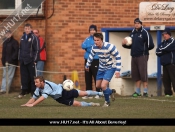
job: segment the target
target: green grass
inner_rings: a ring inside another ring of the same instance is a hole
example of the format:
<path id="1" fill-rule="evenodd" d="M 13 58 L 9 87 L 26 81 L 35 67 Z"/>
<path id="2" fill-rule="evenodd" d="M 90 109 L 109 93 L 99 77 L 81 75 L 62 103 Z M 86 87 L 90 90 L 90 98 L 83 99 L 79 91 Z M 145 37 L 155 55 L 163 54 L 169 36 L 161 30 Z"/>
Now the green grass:
<path id="1" fill-rule="evenodd" d="M 46 99 L 45 101 L 38 105 L 34 107 L 21 107 L 20 105 L 25 103 L 29 100 L 30 96 L 28 95 L 21 99 L 15 99 L 14 97 L 18 93 L 12 93 L 8 95 L 0 95 L 0 118 L 175 118 L 175 97 L 171 97 L 167 98 L 163 97 L 134 98 L 130 97 L 116 97 L 115 101 L 111 103 L 111 106 L 107 108 L 99 107 L 71 107 L 60 104 L 50 98 Z M 133 127 L 125 126 L 78 126 L 80 127 L 74 126 L 57 126 L 59 127 L 53 126 L 24 126 L 1 126 L 0 129 L 1 132 L 11 131 L 16 132 L 40 131 L 45 132 L 51 131 L 60 132 L 64 131 L 69 132 L 67 131 L 82 132 L 92 132 L 90 131 L 99 132 L 105 132 L 120 131 L 125 132 L 129 131 L 136 132 L 146 132 L 155 131 L 164 132 L 168 131 L 169 132 L 173 132 L 175 127 L 169 127 L 161 126 L 157 127 L 149 126 L 131 126 Z M 103 98 L 98 100 L 94 99 L 83 100 L 89 102 L 98 102 L 102 105 L 104 102 Z M 81 97 L 76 100 L 82 100 Z"/>

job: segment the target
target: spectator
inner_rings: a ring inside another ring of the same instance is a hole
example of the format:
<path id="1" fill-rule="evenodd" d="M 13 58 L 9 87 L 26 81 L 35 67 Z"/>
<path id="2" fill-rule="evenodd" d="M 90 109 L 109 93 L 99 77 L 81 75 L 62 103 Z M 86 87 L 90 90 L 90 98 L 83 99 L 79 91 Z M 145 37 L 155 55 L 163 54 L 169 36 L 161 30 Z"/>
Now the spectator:
<path id="1" fill-rule="evenodd" d="M 114 94 L 116 93 L 115 89 L 113 89 L 111 90 L 108 86 L 109 83 L 115 72 L 115 74 L 116 78 L 120 77 L 121 61 L 121 57 L 117 49 L 114 45 L 107 42 L 103 42 L 103 37 L 102 33 L 94 33 L 94 39 L 95 45 L 92 46 L 91 52 L 87 60 L 87 62 L 85 68 L 88 72 L 89 70 L 89 65 L 90 67 L 92 60 L 93 62 L 93 57 L 97 54 L 99 57 L 99 62 L 100 62 L 97 74 L 96 81 L 96 87 L 98 88 L 102 88 L 104 94 L 105 100 L 103 107 L 109 107 L 110 105 L 110 101 L 109 97 L 111 94 L 111 97 L 114 102 L 115 98 Z"/>
<path id="2" fill-rule="evenodd" d="M 153 49 L 154 47 L 154 45 L 152 37 L 147 31 L 143 28 L 142 23 L 139 19 L 140 18 L 136 18 L 134 21 L 135 27 L 132 31 L 130 35 L 130 36 L 132 39 L 132 45 L 128 46 L 126 45 L 127 41 L 125 38 L 122 42 L 122 46 L 125 48 L 131 49 L 131 54 L 132 58 L 131 63 L 131 74 L 132 78 L 135 82 L 136 90 L 137 91 L 133 93 L 132 96 L 135 97 L 141 96 L 141 82 L 142 80 L 144 89 L 143 93 L 143 96 L 148 97 L 148 78 L 147 67 L 147 63 L 149 56 L 149 50 Z"/>
<path id="3" fill-rule="evenodd" d="M 25 24 L 24 29 L 24 33 L 22 37 L 21 36 L 20 45 L 19 55 L 20 67 L 21 80 L 22 88 L 21 92 L 18 97 L 18 98 L 22 98 L 26 93 L 29 85 L 29 82 L 31 82 L 31 94 L 32 96 L 35 90 L 35 88 L 34 77 L 36 76 L 35 69 L 37 58 L 37 56 L 39 48 L 39 42 L 38 38 L 34 35 L 32 31 L 32 27 L 31 24 Z"/>
<path id="4" fill-rule="evenodd" d="M 169 28 L 167 28 L 163 31 L 162 35 L 164 40 L 163 41 L 161 44 L 159 44 L 158 48 L 156 50 L 156 55 L 160 57 L 160 62 L 163 67 L 163 83 L 165 90 L 164 88 L 165 97 L 170 97 L 174 94 L 173 93 L 171 89 L 171 86 L 173 86 L 173 90 L 175 91 L 175 57 L 174 59 L 175 53 L 175 41 L 173 37 L 171 36 L 171 32 Z"/>
<path id="5" fill-rule="evenodd" d="M 45 43 L 43 38 L 40 36 L 39 31 L 40 30 L 34 29 L 33 32 L 38 38 L 40 43 L 40 48 L 38 53 L 37 62 L 37 70 L 40 70 L 38 71 L 37 72 L 37 76 L 42 76 L 43 74 L 43 72 L 40 72 L 44 70 L 44 66 L 46 59 L 46 43 Z"/>
<path id="6" fill-rule="evenodd" d="M 62 104 L 64 104 L 68 106 L 100 106 L 100 104 L 99 103 L 95 103 L 91 102 L 89 103 L 82 101 L 82 102 L 74 100 L 74 98 L 77 98 L 78 96 L 93 95 L 102 95 L 102 92 L 90 91 L 83 91 L 75 89 L 73 89 L 69 91 L 67 91 L 62 88 L 62 84 L 56 84 L 52 82 L 45 80 L 44 79 L 42 76 L 39 76 L 35 77 L 35 84 L 37 88 L 36 89 L 32 98 L 26 103 L 20 106 L 23 106 L 32 107 L 38 104 L 50 96 L 51 97 L 58 102 Z"/>
<path id="7" fill-rule="evenodd" d="M 92 77 L 93 77 L 95 84 L 96 82 L 96 77 L 98 69 L 99 63 L 99 59 L 98 55 L 95 55 L 92 62 L 90 67 L 89 68 L 89 72 L 85 70 L 85 78 L 86 90 L 90 90 L 94 89 L 92 87 L 93 82 L 92 84 Z M 85 50 L 84 58 L 85 60 L 85 65 L 86 65 L 88 57 L 91 51 L 92 46 L 94 45 L 94 41 L 93 37 L 94 33 L 98 32 L 97 31 L 97 29 L 96 25 L 90 25 L 89 30 L 90 36 L 85 39 L 81 46 L 83 47 L 81 48 Z M 85 99 L 92 98 L 94 97 L 87 96 L 81 98 Z M 96 88 L 96 91 L 100 92 L 101 90 L 98 88 Z M 95 97 L 97 99 L 99 99 L 99 97 L 97 94 Z"/>
<path id="8" fill-rule="evenodd" d="M 11 64 L 13 65 L 8 65 L 8 85 L 9 89 L 7 90 L 10 90 L 10 88 L 14 75 L 16 67 L 17 66 L 12 66 L 14 65 L 18 65 L 18 55 L 19 45 L 18 41 L 13 38 L 12 33 L 10 30 L 6 31 L 6 39 L 3 44 L 2 53 L 2 65 L 5 66 L 7 65 L 4 63 L 8 62 L 6 63 Z M 0 94 L 2 94 L 6 93 L 6 69 L 4 66 L 3 71 L 2 81 Z"/>

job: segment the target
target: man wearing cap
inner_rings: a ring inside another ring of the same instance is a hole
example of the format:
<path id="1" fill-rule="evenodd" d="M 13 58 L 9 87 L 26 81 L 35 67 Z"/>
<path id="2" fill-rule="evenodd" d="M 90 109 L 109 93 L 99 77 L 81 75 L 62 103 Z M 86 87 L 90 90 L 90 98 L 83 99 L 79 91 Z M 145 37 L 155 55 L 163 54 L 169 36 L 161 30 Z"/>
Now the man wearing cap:
<path id="1" fill-rule="evenodd" d="M 147 67 L 147 63 L 149 56 L 149 50 L 153 49 L 154 47 L 154 45 L 152 37 L 143 27 L 142 25 L 142 21 L 138 18 L 137 17 L 134 21 L 134 25 L 135 27 L 132 31 L 130 35 L 130 36 L 132 39 L 132 45 L 128 46 L 126 45 L 127 41 L 126 39 L 123 39 L 122 44 L 123 47 L 129 49 L 131 49 L 131 57 L 132 55 L 131 64 L 131 74 L 132 78 L 135 82 L 136 90 L 132 95 L 134 97 L 142 96 L 141 95 L 141 81 L 143 84 L 144 90 L 143 92 L 143 96 L 148 97 L 148 80 Z"/>
<path id="2" fill-rule="evenodd" d="M 173 95 L 173 93 L 171 89 L 171 84 L 173 87 L 174 92 L 175 90 L 175 41 L 173 37 L 171 37 L 171 32 L 169 28 L 166 28 L 162 33 L 163 39 L 164 39 L 162 43 L 160 44 L 159 45 L 157 49 L 156 50 L 156 55 L 160 57 L 160 62 L 163 67 L 163 83 L 165 90 L 164 88 L 164 92 L 166 97 L 169 97 Z"/>
<path id="3" fill-rule="evenodd" d="M 10 30 L 7 30 L 5 36 L 6 37 L 4 42 L 3 44 L 2 53 L 2 57 L 1 59 L 3 67 L 4 65 L 3 72 L 2 81 L 0 94 L 2 94 L 6 93 L 6 67 L 5 67 L 7 62 L 8 64 L 8 87 L 10 88 L 15 72 L 16 66 L 14 65 L 18 65 L 18 55 L 19 45 L 18 41 L 13 38 L 12 33 Z"/>
<path id="4" fill-rule="evenodd" d="M 99 57 L 96 55 L 95 55 L 92 62 L 90 67 L 89 68 L 89 72 L 85 70 L 85 76 L 86 90 L 92 90 L 92 76 L 94 80 L 95 83 L 96 81 L 96 75 L 98 70 L 99 62 Z M 84 57 L 85 61 L 85 65 L 86 63 L 88 58 L 91 51 L 92 45 L 94 45 L 94 41 L 93 36 L 95 32 L 96 34 L 97 30 L 97 26 L 95 25 L 91 25 L 90 24 L 89 29 L 90 36 L 85 39 L 81 46 L 83 50 L 84 48 L 85 52 Z M 92 98 L 93 97 L 84 96 L 86 97 L 81 97 L 84 99 Z M 100 92 L 100 89 L 96 88 L 96 91 L 99 92 Z M 98 95 L 94 97 L 98 99 L 99 97 Z"/>

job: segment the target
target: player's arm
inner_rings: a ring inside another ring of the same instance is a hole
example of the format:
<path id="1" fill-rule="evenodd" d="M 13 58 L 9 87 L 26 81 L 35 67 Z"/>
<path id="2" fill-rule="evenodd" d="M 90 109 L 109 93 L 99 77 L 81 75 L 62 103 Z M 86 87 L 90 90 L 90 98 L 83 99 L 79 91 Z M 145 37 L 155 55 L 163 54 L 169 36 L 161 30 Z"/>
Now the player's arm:
<path id="1" fill-rule="evenodd" d="M 36 101 L 34 100 L 36 99 L 32 98 L 25 104 L 21 105 L 22 106 L 28 106 L 26 105 L 31 104 Z"/>
<path id="2" fill-rule="evenodd" d="M 111 49 L 111 53 L 114 57 L 115 55 L 116 63 L 116 68 L 115 77 L 118 78 L 120 77 L 121 63 L 121 57 L 116 47 L 115 46 Z"/>
<path id="3" fill-rule="evenodd" d="M 32 102 L 34 103 L 26 104 L 26 106 L 31 107 L 32 107 L 40 103 L 41 102 L 45 99 L 44 96 L 39 97 L 36 101 Z"/>

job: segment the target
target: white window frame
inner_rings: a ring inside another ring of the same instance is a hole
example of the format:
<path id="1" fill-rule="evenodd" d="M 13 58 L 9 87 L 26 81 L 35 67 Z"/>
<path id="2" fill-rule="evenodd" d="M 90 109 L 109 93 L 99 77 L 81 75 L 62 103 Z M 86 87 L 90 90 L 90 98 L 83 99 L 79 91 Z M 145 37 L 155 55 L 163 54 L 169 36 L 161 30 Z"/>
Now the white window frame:
<path id="1" fill-rule="evenodd" d="M 17 6 L 18 7 L 22 4 L 22 0 L 15 0 L 15 9 L 0 9 L 0 15 L 9 15 L 13 13 L 16 8 L 17 10 Z M 43 4 L 42 2 L 41 7 L 38 12 L 38 15 L 43 15 L 44 14 L 43 9 Z M 32 9 L 31 11 L 33 12 L 32 15 L 36 15 L 38 9 Z M 30 12 L 29 11 L 29 13 L 30 13 Z"/>

